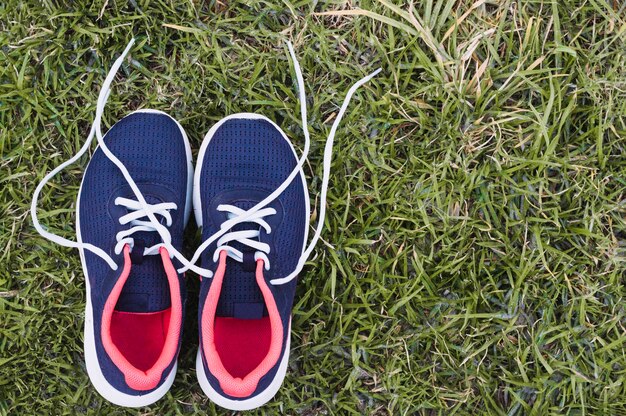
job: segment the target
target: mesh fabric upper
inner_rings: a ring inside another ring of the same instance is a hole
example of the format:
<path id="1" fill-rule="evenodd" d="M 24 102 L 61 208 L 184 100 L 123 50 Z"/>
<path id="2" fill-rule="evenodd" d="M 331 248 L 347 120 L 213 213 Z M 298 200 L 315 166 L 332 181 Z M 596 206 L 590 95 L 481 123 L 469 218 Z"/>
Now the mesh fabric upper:
<path id="1" fill-rule="evenodd" d="M 221 203 L 230 203 L 247 210 L 279 186 L 295 166 L 297 161 L 291 146 L 271 123 L 263 120 L 232 119 L 227 121 L 215 132 L 207 148 L 202 164 L 200 187 L 203 213 L 203 240 L 218 230 L 225 216 L 214 209 L 216 205 L 213 200 L 217 198 Z M 305 194 L 300 176 L 296 176 L 294 180 L 270 207 L 281 210 L 281 214 L 264 218 L 272 228 L 271 235 L 261 241 L 269 243 L 271 248 L 269 255 L 271 270 L 265 274 L 267 279 L 282 277 L 293 270 L 301 253 L 305 230 L 306 205 Z M 261 294 L 254 280 L 254 271 L 245 272 L 241 263 L 229 260 L 218 308 L 218 316 L 232 316 L 232 303 L 245 302 L 262 302 Z M 205 268 L 214 265 L 212 258 L 216 245 L 214 244 L 203 253 L 202 263 Z M 260 195 L 252 198 L 252 191 L 258 191 Z M 240 195 L 235 194 L 235 190 L 241 190 Z"/>

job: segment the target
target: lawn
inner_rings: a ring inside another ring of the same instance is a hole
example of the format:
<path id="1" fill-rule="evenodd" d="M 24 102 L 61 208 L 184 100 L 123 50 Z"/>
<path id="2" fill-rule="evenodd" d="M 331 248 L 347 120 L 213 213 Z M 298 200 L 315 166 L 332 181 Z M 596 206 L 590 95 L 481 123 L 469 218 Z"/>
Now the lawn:
<path id="1" fill-rule="evenodd" d="M 286 380 L 277 397 L 256 414 L 367 414 L 626 415 L 626 5 L 619 0 L 422 0 L 413 6 L 394 0 L 332 1 L 213 1 L 181 0 L 31 1 L 6 0 L 0 8 L 0 415 L 223 413 L 204 396 L 196 380 L 194 365 L 197 346 L 197 276 L 188 274 L 190 298 L 177 377 L 170 392 L 152 407 L 130 411 L 107 404 L 91 387 L 83 363 L 84 282 L 77 250 L 64 249 L 38 237 L 27 213 L 34 188 L 43 175 L 78 151 L 91 126 L 99 89 L 110 66 L 133 35 L 137 41 L 115 81 L 102 125 L 108 127 L 135 108 L 163 109 L 182 123 L 196 153 L 203 135 L 219 118 L 237 112 L 259 112 L 278 122 L 300 150 L 303 140 L 294 74 L 284 41 L 293 41 L 307 87 L 312 145 L 307 171 L 313 203 L 318 201 L 323 144 L 346 91 L 353 82 L 381 66 L 384 71 L 356 94 L 337 135 L 328 200 L 329 211 L 322 238 L 300 278 L 293 318 L 292 353 Z M 64 236 L 74 238 L 74 207 L 86 157 L 46 188 L 39 206 L 44 225 Z M 194 225 L 189 224 L 187 256 L 200 241 Z"/>

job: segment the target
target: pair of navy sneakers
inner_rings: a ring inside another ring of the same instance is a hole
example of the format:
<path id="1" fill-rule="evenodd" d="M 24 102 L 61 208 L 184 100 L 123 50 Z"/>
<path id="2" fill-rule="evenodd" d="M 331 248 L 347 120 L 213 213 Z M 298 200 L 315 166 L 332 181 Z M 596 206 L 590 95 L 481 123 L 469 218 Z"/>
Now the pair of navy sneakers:
<path id="1" fill-rule="evenodd" d="M 104 398 L 118 405 L 132 407 L 147 406 L 165 395 L 174 381 L 186 303 L 185 271 L 192 270 L 201 276 L 199 308 L 199 346 L 196 363 L 198 382 L 211 401 L 230 410 L 247 410 L 261 406 L 275 395 L 286 374 L 290 348 L 291 313 L 297 277 L 319 238 L 325 217 L 325 204 L 335 132 L 354 92 L 379 71 L 362 79 L 350 89 L 332 127 L 325 147 L 319 222 L 308 245 L 310 206 L 307 185 L 303 169 L 310 145 L 303 80 L 293 47 L 288 44 L 297 77 L 305 143 L 301 158 L 283 131 L 265 116 L 247 113 L 228 116 L 212 127 L 202 142 L 194 172 L 190 143 L 180 123 L 165 113 L 154 110 L 138 110 L 126 116 L 103 135 L 100 124 L 112 81 L 133 44 L 133 39 L 111 68 L 99 95 L 94 122 L 87 140 L 77 154 L 49 173 L 36 188 L 30 209 L 37 232 L 54 242 L 79 249 L 87 288 L 84 335 L 85 361 L 91 383 Z M 85 172 L 78 195 L 76 207 L 76 241 L 67 240 L 46 230 L 38 221 L 36 207 L 41 190 L 50 179 L 86 153 L 95 137 L 98 143 Z M 189 261 L 181 254 L 184 230 L 193 211 L 203 241 Z"/>

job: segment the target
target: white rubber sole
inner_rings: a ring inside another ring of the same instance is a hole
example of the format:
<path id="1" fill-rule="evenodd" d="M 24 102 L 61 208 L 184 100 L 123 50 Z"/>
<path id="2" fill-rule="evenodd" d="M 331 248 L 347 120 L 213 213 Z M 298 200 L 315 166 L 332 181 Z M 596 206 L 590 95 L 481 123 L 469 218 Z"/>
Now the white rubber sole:
<path id="1" fill-rule="evenodd" d="M 202 389 L 209 399 L 223 408 L 237 411 L 252 410 L 263 405 L 273 398 L 282 385 L 287 369 L 290 350 L 290 341 L 291 323 L 290 323 L 285 352 L 276 375 L 267 389 L 251 399 L 243 400 L 233 400 L 221 395 L 211 387 L 204 370 L 200 348 L 198 351 L 196 361 L 197 378 Z M 193 185 L 193 208 L 197 227 L 202 228 L 202 208 L 200 190 L 200 184 L 202 164 L 206 151 L 216 131 L 228 120 L 235 119 L 263 120 L 270 123 L 278 130 L 284 139 L 290 146 L 296 160 L 299 159 L 291 142 L 281 128 L 275 123 L 265 116 L 253 113 L 237 113 L 223 118 L 212 126 L 204 138 L 198 155 Z M 305 176 L 302 170 L 300 174 L 305 195 L 306 207 L 306 216 L 305 233 L 303 241 L 303 251 L 306 246 L 310 222 L 310 200 Z"/>
<path id="2" fill-rule="evenodd" d="M 85 259 L 84 250 L 79 249 L 81 261 L 86 283 L 86 301 L 84 335 L 85 362 L 88 375 L 92 384 L 98 393 L 111 403 L 121 406 L 134 408 L 148 406 L 163 397 L 169 390 L 175 378 L 177 367 L 176 362 L 162 385 L 152 392 L 142 395 L 132 395 L 119 391 L 108 382 L 103 374 L 98 360 L 95 343 L 93 312 L 91 301 L 91 291 Z M 192 187 L 193 177 L 193 164 L 190 144 L 187 136 L 181 125 L 173 118 L 162 111 L 146 109 L 135 111 L 129 114 L 140 113 L 162 114 L 167 116 L 177 124 L 184 139 L 188 168 L 188 174 L 186 198 L 184 217 L 184 223 L 187 224 L 191 213 Z M 76 229 L 78 242 L 82 243 L 80 228 L 80 199 L 84 177 L 78 193 L 76 208 Z"/>
<path id="3" fill-rule="evenodd" d="M 205 372 L 200 349 L 198 349 L 196 360 L 196 372 L 199 383 L 203 391 L 211 401 L 225 409 L 237 411 L 242 411 L 255 409 L 261 407 L 272 399 L 281 387 L 285 377 L 288 365 L 290 349 L 290 336 L 288 336 L 286 344 L 286 349 L 276 374 L 269 386 L 262 392 L 253 398 L 242 400 L 233 400 L 225 397 L 212 388 L 208 380 Z M 291 330 L 291 323 L 289 326 L 289 334 Z"/>

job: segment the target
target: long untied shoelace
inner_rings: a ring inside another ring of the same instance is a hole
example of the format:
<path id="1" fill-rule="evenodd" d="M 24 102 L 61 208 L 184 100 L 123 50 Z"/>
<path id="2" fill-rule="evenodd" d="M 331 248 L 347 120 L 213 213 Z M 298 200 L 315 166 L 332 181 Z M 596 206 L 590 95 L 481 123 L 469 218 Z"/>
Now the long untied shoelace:
<path id="1" fill-rule="evenodd" d="M 141 231 L 157 231 L 163 242 L 145 250 L 144 255 L 157 254 L 158 248 L 163 247 L 184 266 L 177 270 L 180 274 L 190 269 L 199 275 L 210 278 L 214 275 L 212 271 L 195 265 L 204 251 L 215 241 L 238 224 L 254 220 L 256 214 L 279 196 L 302 170 L 304 163 L 307 159 L 310 146 L 306 98 L 302 73 L 291 42 L 287 43 L 296 74 L 305 144 L 302 154 L 294 168 L 285 180 L 269 195 L 248 210 L 236 212 L 222 224 L 221 228 L 199 246 L 189 261 L 172 245 L 169 230 L 154 215 L 163 215 L 163 207 L 149 204 L 124 165 L 110 150 L 105 143 L 101 128 L 102 115 L 111 90 L 111 84 L 114 78 L 135 41 L 133 38 L 114 63 L 105 79 L 98 97 L 95 117 L 89 135 L 80 150 L 71 158 L 61 164 L 45 176 L 35 189 L 31 206 L 31 215 L 34 227 L 43 237 L 62 246 L 90 251 L 105 261 L 115 271 L 118 267 L 116 262 L 102 249 L 89 243 L 73 241 L 49 232 L 40 224 L 37 214 L 37 203 L 42 189 L 53 177 L 83 156 L 89 149 L 94 137 L 107 158 L 117 166 L 134 193 L 137 201 L 126 201 L 136 212 L 134 217 L 148 217 L 148 221 L 142 221 Z M 320 196 L 320 209 L 317 227 L 309 244 L 304 247 L 294 270 L 286 276 L 270 280 L 270 284 L 277 285 L 287 283 L 294 279 L 302 269 L 320 237 L 326 214 L 326 200 L 329 181 L 333 145 L 336 132 L 355 91 L 370 80 L 382 70 L 379 69 L 358 81 L 349 89 L 328 135 L 323 156 L 323 172 Z M 130 232 L 125 232 L 123 237 L 130 240 Z"/>

